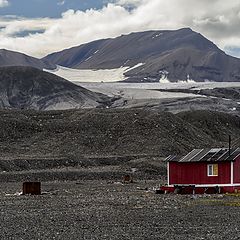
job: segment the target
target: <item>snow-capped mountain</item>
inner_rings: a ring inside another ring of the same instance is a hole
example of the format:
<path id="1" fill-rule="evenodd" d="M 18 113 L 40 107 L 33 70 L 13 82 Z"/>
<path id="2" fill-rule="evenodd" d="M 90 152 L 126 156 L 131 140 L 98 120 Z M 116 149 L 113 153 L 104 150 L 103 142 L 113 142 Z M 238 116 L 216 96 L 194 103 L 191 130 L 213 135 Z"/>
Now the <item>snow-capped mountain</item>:
<path id="1" fill-rule="evenodd" d="M 184 28 L 179 30 L 151 31 L 133 33 L 112 39 L 107 39 L 99 40 L 85 44 L 48 55 L 42 59 L 64 67 L 87 70 L 95 70 L 122 69 L 123 77 L 118 80 L 132 82 L 162 82 L 193 81 L 202 82 L 207 81 L 230 82 L 240 81 L 240 60 L 236 58 L 229 56 L 221 50 L 213 43 L 200 34 L 188 28 Z"/>

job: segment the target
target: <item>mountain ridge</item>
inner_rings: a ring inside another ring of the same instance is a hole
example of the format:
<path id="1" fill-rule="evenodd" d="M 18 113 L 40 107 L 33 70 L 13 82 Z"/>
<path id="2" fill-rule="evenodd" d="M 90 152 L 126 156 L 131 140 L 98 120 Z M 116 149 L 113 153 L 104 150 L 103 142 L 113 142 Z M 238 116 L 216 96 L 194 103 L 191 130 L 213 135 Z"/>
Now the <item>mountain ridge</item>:
<path id="1" fill-rule="evenodd" d="M 48 69 L 52 70 L 56 68 L 56 65 L 48 61 L 49 60 L 40 59 L 27 55 L 23 53 L 18 52 L 5 49 L 0 49 L 0 67 L 20 66 L 28 66 L 37 68 L 42 70 L 44 69 Z"/>
<path id="2" fill-rule="evenodd" d="M 166 30 L 138 32 L 131 33 L 126 35 L 122 35 L 116 38 L 101 39 L 58 52 L 50 54 L 42 59 L 66 67 L 80 69 L 112 69 L 124 67 L 133 67 L 142 62 L 142 65 L 130 70 L 125 73 L 126 81 L 131 82 L 157 82 L 164 79 L 168 81 L 175 82 L 180 80 L 185 81 L 191 79 L 198 82 L 211 81 L 240 81 L 240 59 L 229 56 L 212 42 L 199 33 L 195 32 L 189 28 L 184 28 L 177 30 Z"/>

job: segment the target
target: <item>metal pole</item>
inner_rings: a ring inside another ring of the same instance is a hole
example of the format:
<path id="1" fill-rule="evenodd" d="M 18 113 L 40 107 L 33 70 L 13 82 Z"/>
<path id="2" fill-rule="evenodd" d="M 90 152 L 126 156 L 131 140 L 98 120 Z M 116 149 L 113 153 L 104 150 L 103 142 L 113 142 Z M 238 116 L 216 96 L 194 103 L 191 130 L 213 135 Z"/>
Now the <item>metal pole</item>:
<path id="1" fill-rule="evenodd" d="M 229 135 L 229 157 L 231 154 L 231 135 Z"/>

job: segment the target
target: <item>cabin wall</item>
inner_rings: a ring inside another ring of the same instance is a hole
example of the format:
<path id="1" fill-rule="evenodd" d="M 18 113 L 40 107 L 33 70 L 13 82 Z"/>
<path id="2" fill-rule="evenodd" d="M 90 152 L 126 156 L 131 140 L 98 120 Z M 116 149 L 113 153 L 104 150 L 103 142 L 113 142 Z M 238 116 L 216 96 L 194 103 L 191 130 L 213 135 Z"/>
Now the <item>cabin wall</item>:
<path id="1" fill-rule="evenodd" d="M 235 161 L 233 165 L 234 167 L 233 173 L 234 177 L 233 180 L 234 178 L 234 183 L 236 184 L 240 183 L 240 155 Z"/>
<path id="2" fill-rule="evenodd" d="M 207 171 L 207 165 L 212 163 L 200 162 L 179 163 L 177 162 L 169 162 L 169 185 L 184 184 L 230 184 L 231 182 L 231 163 L 229 162 L 222 162 L 218 163 L 218 176 L 208 176 Z"/>

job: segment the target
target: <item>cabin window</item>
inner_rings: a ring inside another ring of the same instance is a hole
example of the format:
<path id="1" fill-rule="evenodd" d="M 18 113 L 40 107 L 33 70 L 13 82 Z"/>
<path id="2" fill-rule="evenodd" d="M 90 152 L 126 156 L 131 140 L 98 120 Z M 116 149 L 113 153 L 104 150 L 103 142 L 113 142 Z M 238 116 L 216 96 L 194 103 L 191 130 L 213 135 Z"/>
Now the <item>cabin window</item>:
<path id="1" fill-rule="evenodd" d="M 208 166 L 207 164 L 208 172 L 208 176 L 218 176 L 218 164 L 209 164 Z"/>

